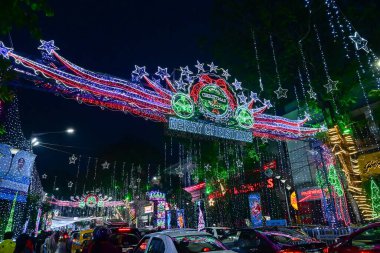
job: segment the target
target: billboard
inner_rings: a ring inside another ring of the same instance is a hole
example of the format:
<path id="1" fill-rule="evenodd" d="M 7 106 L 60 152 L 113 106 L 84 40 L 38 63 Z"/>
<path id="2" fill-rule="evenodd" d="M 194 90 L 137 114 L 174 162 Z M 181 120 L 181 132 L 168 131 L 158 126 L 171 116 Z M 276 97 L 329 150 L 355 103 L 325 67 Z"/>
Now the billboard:
<path id="1" fill-rule="evenodd" d="M 4 144 L 0 144 L 0 199 L 13 200 L 14 197 L 17 191 L 18 192 L 17 201 L 22 202 L 26 202 L 26 198 L 28 190 L 31 180 L 31 175 L 36 155 L 26 151 L 20 150 L 15 154 L 11 154 L 11 146 Z"/>
<path id="2" fill-rule="evenodd" d="M 249 194 L 248 198 L 249 202 L 250 213 L 252 225 L 254 227 L 262 226 L 262 214 L 261 199 L 260 194 L 256 193 L 251 193 L 253 194 Z"/>

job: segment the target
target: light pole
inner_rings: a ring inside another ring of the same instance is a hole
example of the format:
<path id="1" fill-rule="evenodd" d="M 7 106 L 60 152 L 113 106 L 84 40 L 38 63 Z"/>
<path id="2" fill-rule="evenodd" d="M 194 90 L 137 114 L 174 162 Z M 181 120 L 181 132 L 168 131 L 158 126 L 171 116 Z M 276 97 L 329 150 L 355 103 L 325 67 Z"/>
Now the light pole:
<path id="1" fill-rule="evenodd" d="M 280 179 L 279 180 L 283 186 L 284 193 L 286 204 L 288 216 L 289 223 L 290 225 L 292 224 L 292 220 L 291 218 L 289 204 L 288 199 L 287 190 L 290 190 L 292 186 L 286 185 L 286 181 L 288 180 L 284 179 L 281 179 L 281 176 L 275 176 L 276 179 Z"/>

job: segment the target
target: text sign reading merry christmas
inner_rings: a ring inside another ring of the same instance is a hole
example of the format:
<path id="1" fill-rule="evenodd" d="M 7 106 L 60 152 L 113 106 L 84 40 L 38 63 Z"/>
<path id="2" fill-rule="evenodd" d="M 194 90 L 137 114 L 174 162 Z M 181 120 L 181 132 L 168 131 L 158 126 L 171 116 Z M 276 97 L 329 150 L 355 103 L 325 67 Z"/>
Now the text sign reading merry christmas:
<path id="1" fill-rule="evenodd" d="M 188 120 L 170 117 L 169 120 L 169 129 L 174 130 L 210 136 L 234 140 L 238 141 L 251 142 L 253 141 L 253 137 L 251 132 L 236 129 L 232 129 L 218 126 L 208 123 L 190 121 Z"/>

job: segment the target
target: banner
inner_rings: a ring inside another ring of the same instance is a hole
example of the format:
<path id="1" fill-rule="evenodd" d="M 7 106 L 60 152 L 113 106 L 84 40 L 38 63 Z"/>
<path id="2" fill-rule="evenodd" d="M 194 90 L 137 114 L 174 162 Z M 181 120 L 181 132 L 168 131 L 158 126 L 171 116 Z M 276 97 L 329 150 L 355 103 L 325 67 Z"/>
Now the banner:
<path id="1" fill-rule="evenodd" d="M 359 167 L 363 178 L 367 179 L 373 176 L 378 175 L 380 174 L 380 151 L 378 152 L 368 154 L 360 155 L 358 159 Z"/>
<path id="2" fill-rule="evenodd" d="M 17 202 L 26 202 L 26 198 L 28 190 L 31 180 L 31 175 L 36 155 L 26 151 L 20 150 L 15 154 L 11 155 L 11 146 L 4 144 L 0 144 L 0 199 L 12 200 L 17 192 L 18 192 Z"/>
<path id="3" fill-rule="evenodd" d="M 262 211 L 260 194 L 256 193 L 252 193 L 251 195 L 250 193 L 248 197 L 249 201 L 249 205 L 251 218 L 252 226 L 255 227 L 262 226 Z"/>

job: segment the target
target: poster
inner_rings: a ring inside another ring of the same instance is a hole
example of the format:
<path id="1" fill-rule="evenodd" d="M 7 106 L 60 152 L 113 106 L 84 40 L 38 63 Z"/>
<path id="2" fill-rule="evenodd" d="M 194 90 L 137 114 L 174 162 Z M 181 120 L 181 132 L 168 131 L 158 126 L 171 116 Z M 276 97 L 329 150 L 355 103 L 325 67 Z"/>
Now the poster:
<path id="1" fill-rule="evenodd" d="M 11 146 L 4 144 L 0 144 L 0 199 L 13 200 L 14 197 L 17 191 L 18 192 L 17 201 L 22 202 L 26 202 L 26 198 L 28 190 L 31 180 L 31 175 L 36 155 L 26 151 L 20 150 L 14 155 L 11 154 Z"/>
<path id="2" fill-rule="evenodd" d="M 256 193 L 252 193 L 251 195 L 250 193 L 248 197 L 249 201 L 249 205 L 251 218 L 252 226 L 255 227 L 262 226 L 262 211 L 260 194 Z"/>

